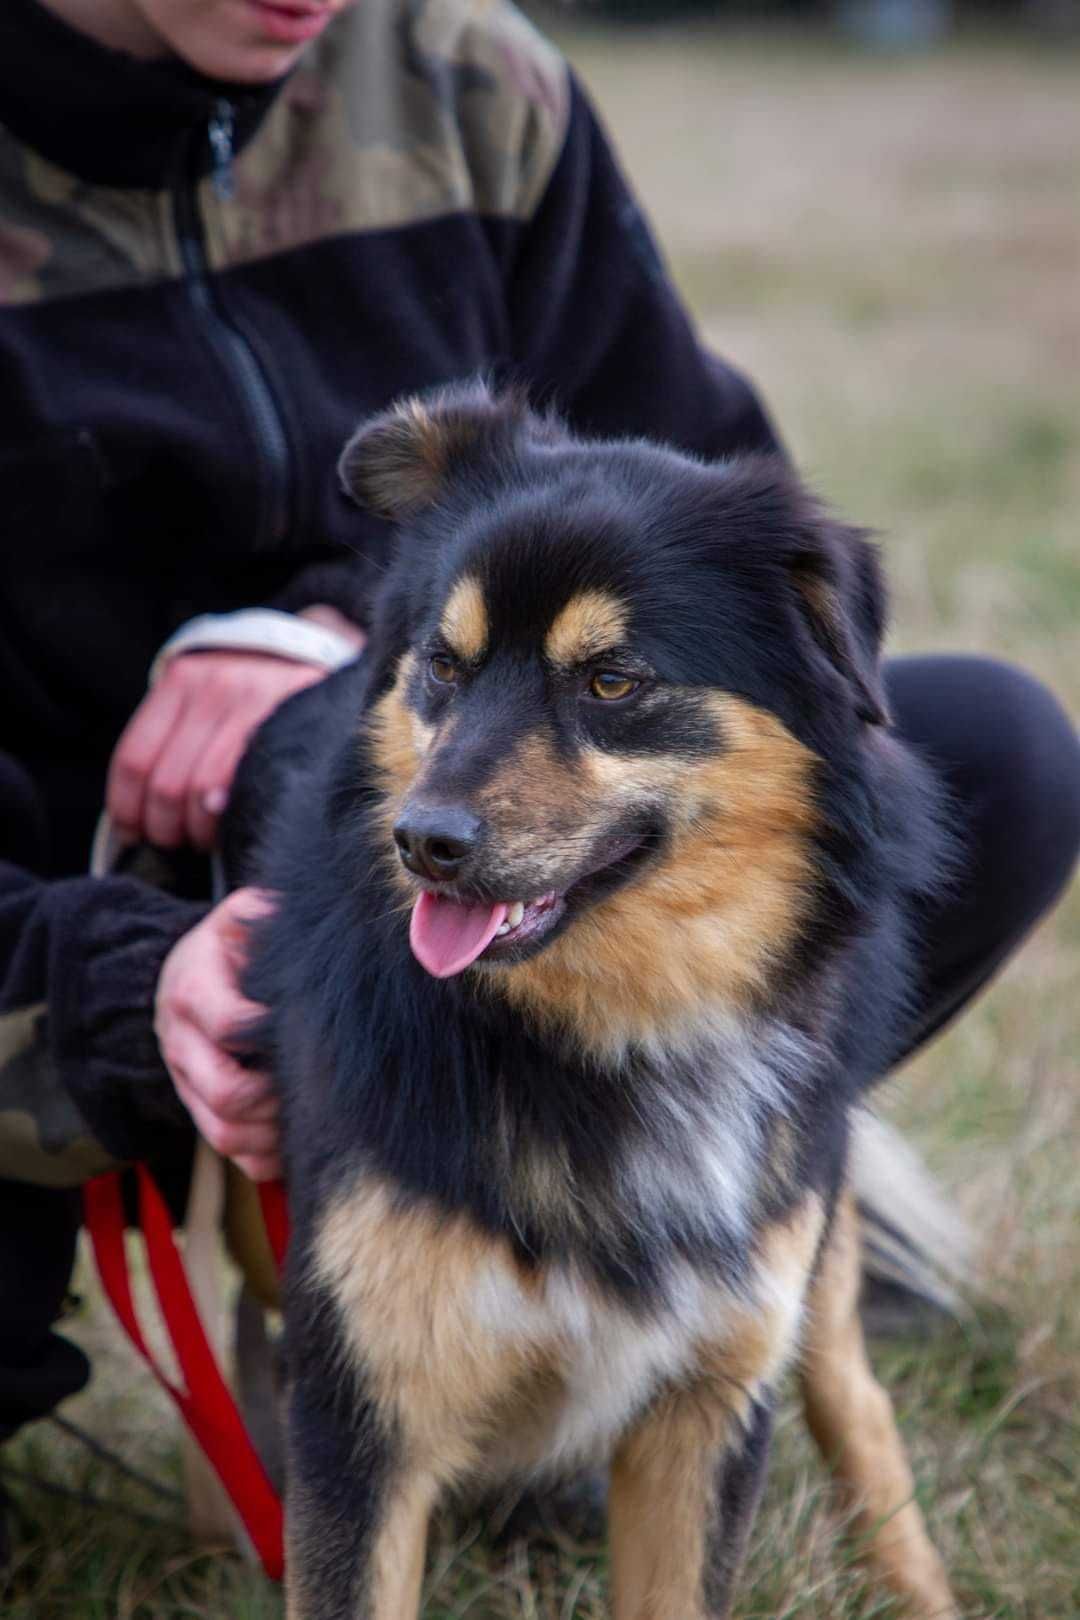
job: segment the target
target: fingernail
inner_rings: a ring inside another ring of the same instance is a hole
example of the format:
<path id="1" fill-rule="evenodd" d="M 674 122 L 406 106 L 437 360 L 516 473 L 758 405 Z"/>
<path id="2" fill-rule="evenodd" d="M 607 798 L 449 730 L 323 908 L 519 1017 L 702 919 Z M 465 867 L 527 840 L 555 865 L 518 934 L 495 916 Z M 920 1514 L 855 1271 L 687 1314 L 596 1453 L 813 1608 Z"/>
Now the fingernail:
<path id="1" fill-rule="evenodd" d="M 227 792 L 222 788 L 215 788 L 208 791 L 203 797 L 202 803 L 205 810 L 210 815 L 219 816 L 224 810 L 228 801 Z"/>

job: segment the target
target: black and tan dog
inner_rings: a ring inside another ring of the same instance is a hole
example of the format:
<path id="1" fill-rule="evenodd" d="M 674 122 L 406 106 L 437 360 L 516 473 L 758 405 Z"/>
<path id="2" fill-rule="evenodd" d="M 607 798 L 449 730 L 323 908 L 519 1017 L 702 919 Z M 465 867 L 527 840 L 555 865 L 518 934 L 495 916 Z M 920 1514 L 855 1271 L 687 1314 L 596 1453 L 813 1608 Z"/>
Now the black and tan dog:
<path id="1" fill-rule="evenodd" d="M 939 879 L 935 788 L 888 728 L 877 667 L 883 608 L 875 553 L 861 536 L 826 519 L 783 465 L 767 459 L 707 465 L 643 442 L 582 443 L 518 401 L 472 388 L 406 404 L 362 427 L 342 457 L 348 490 L 401 526 L 366 661 L 284 708 L 243 770 L 238 796 L 267 821 L 245 874 L 281 893 L 277 916 L 257 929 L 249 992 L 273 1009 L 263 1034 L 283 1091 L 294 1232 L 286 1285 L 289 1365 L 288 1593 L 291 1620 L 406 1620 L 417 1612 L 429 1515 L 442 1494 L 463 1484 L 531 1480 L 607 1459 L 616 1620 L 711 1620 L 726 1614 L 764 1471 L 774 1396 L 786 1366 L 797 1361 L 812 1430 L 845 1481 L 881 1572 L 919 1617 L 956 1612 L 918 1512 L 889 1403 L 868 1369 L 856 1309 L 858 1257 L 845 1178 L 850 1112 L 897 1051 L 921 907 Z"/>

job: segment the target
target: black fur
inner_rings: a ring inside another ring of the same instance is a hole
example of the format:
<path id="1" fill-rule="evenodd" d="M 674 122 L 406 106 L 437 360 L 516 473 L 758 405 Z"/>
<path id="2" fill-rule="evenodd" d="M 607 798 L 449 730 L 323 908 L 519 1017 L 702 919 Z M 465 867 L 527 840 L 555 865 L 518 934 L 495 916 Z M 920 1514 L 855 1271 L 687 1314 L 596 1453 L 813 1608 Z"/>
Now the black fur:
<path id="1" fill-rule="evenodd" d="M 757 1400 L 752 1403 L 745 1428 L 719 1463 L 716 1475 L 716 1505 L 714 1519 L 708 1535 L 705 1574 L 705 1600 L 708 1613 L 723 1614 L 730 1604 L 756 1510 L 764 1488 L 773 1426 L 771 1395 L 768 1400 Z"/>
<path id="2" fill-rule="evenodd" d="M 305 1369 L 289 1390 L 287 1424 L 288 1501 L 287 1552 L 290 1572 L 303 1612 L 319 1614 L 321 1620 L 352 1620 L 363 1611 L 362 1592 L 369 1577 L 374 1538 L 379 1528 L 385 1498 L 400 1459 L 397 1438 L 380 1419 L 363 1389 L 362 1376 L 341 1357 L 333 1304 L 315 1290 L 305 1290 L 305 1310 L 289 1312 L 288 1351 L 291 1364 Z"/>
<path id="3" fill-rule="evenodd" d="M 849 1104 L 887 1069 L 899 1047 L 915 984 L 919 918 L 943 876 L 939 794 L 928 773 L 887 730 L 877 665 L 885 607 L 876 554 L 862 535 L 828 520 L 781 461 L 757 457 L 711 466 L 646 442 L 580 443 L 522 407 L 464 393 L 453 397 L 453 451 L 436 492 L 424 499 L 414 478 L 400 506 L 407 515 L 377 608 L 368 657 L 289 702 L 260 734 L 237 779 L 230 832 L 231 876 L 279 891 L 278 913 L 257 927 L 246 991 L 271 1011 L 252 1041 L 282 1087 L 294 1228 L 293 1307 L 311 1310 L 301 1259 L 319 1209 L 360 1166 L 509 1240 L 526 1266 L 569 1259 L 636 1310 L 658 1306 L 673 1257 L 739 1286 L 748 1261 L 747 1235 L 718 1211 L 629 1205 L 614 1172 L 617 1158 L 665 1127 L 654 1100 L 663 1086 L 706 1099 L 713 1076 L 633 1050 L 616 1073 L 525 1021 L 471 973 L 436 982 L 409 951 L 407 914 L 393 880 L 363 717 L 391 684 L 403 651 L 419 652 L 411 702 L 433 722 L 449 697 L 424 675 L 427 658 L 442 651 L 438 617 L 454 581 L 469 573 L 481 579 L 497 632 L 483 665 L 458 687 L 454 791 L 473 792 L 544 711 L 555 746 L 570 763 L 584 741 L 616 755 L 676 755 L 690 763 L 723 752 L 726 738 L 697 692 L 724 691 L 770 712 L 818 757 L 815 902 L 794 946 L 784 954 L 756 1016 L 778 1018 L 807 1038 L 807 1068 L 788 1089 L 796 1157 L 785 1184 L 763 1187 L 755 1218 L 760 1225 L 815 1186 L 830 1205 L 842 1175 Z M 627 666 L 645 673 L 649 689 L 639 704 L 582 704 L 579 686 L 522 658 L 573 594 L 593 588 L 629 604 Z M 592 1219 L 542 1221 L 514 1201 L 513 1155 L 536 1143 L 557 1151 Z M 357 435 L 342 464 L 354 488 L 391 499 L 379 455 L 392 447 L 392 477 L 408 477 L 408 438 L 381 419 Z M 747 1524 L 767 1426 L 763 1418 L 718 1486 L 726 1511 Z M 726 1557 L 715 1555 L 716 1580 L 728 1583 Z M 762 1141 L 776 1122 L 760 1103 Z M 314 1432 L 326 1414 L 308 1413 L 301 1427 Z"/>

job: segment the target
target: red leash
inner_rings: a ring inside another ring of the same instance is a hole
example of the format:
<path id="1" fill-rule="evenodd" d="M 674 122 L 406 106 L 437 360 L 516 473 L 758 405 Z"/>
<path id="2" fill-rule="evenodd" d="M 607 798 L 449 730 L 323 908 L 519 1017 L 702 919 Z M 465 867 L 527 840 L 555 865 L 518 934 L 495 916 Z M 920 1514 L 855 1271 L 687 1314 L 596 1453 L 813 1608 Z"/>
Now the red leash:
<path id="1" fill-rule="evenodd" d="M 137 1165 L 140 1220 L 157 1300 L 184 1382 L 176 1385 L 158 1364 L 144 1338 L 135 1311 L 124 1239 L 125 1226 L 120 1174 L 108 1172 L 84 1186 L 84 1214 L 103 1287 L 129 1339 L 174 1402 L 214 1468 L 237 1511 L 268 1576 L 280 1581 L 284 1566 L 282 1504 L 263 1467 L 209 1343 L 190 1288 L 166 1203 L 147 1168 Z M 268 1238 L 280 1269 L 288 1242 L 288 1209 L 283 1183 L 260 1183 L 259 1192 Z"/>

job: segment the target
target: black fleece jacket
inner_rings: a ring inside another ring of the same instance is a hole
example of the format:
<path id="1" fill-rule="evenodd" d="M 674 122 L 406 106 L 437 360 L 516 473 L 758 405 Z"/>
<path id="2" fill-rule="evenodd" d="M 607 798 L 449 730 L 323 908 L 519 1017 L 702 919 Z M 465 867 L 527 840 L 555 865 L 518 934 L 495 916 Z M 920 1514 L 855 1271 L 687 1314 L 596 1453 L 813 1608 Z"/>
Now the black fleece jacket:
<path id="1" fill-rule="evenodd" d="M 78 877 L 111 748 L 140 698 L 156 647 L 192 614 L 262 603 L 292 609 L 327 600 L 363 624 L 387 531 L 344 500 L 333 474 L 337 453 L 357 420 L 400 394 L 478 372 L 519 380 L 590 433 L 644 433 L 710 456 L 775 445 L 771 427 L 747 382 L 701 350 L 594 116 L 557 55 L 510 6 L 470 0 L 366 0 L 337 21 L 285 82 L 256 90 L 208 82 L 178 64 L 145 64 L 95 45 L 30 0 L 6 0 L 0 12 L 0 477 L 5 536 L 0 552 L 0 752 L 28 774 L 47 821 L 48 845 L 30 866 L 0 865 L 0 1063 L 16 1029 L 21 1085 L 13 1104 L 0 1067 L 0 1173 L 56 1182 L 84 1175 L 94 1152 L 66 1155 L 71 1131 L 36 1132 L 40 1152 L 4 1156 L 4 1107 L 27 1109 L 27 1008 L 42 1008 L 33 1036 L 43 1114 L 50 1086 L 62 1088 L 108 1157 L 144 1154 L 172 1095 L 150 1031 L 150 1003 L 161 960 L 199 911 L 132 881 Z"/>

